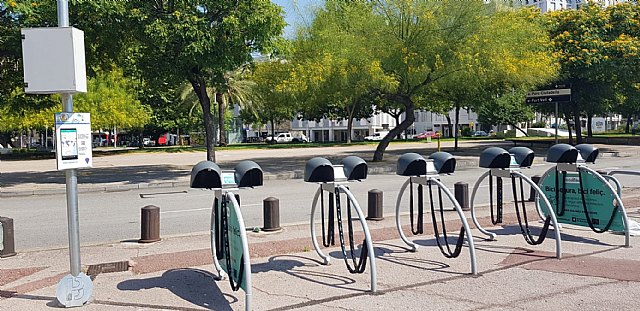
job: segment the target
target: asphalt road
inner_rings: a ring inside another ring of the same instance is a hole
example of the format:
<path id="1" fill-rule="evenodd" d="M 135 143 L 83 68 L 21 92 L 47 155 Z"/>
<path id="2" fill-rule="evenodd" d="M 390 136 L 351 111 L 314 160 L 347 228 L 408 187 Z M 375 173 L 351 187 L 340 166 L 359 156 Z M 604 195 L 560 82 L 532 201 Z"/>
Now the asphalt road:
<path id="1" fill-rule="evenodd" d="M 82 193 L 79 198 L 81 244 L 85 245 L 138 239 L 140 235 L 140 208 L 149 205 L 159 206 L 161 210 L 161 236 L 189 234 L 208 231 L 213 197 L 213 191 L 183 188 L 154 188 L 117 192 Z M 2 199 L 2 215 L 14 219 L 16 249 L 20 251 L 67 247 L 66 199 L 64 195 L 50 195 L 46 196 L 14 197 Z M 299 179 L 292 180 L 269 180 L 264 187 L 241 190 L 242 210 L 247 227 L 262 227 L 262 200 L 271 196 L 280 199 L 280 216 L 281 224 L 308 223 L 310 214 L 311 202 L 318 185 L 305 183 Z M 400 187 L 406 178 L 394 175 L 372 175 L 363 182 L 350 183 L 350 188 L 358 200 L 365 214 L 367 213 L 367 191 L 371 189 L 381 189 L 384 193 L 384 216 L 393 216 L 396 198 Z M 458 170 L 454 175 L 442 177 L 443 182 L 452 189 L 454 183 L 460 181 L 468 183 L 471 190 L 476 180 L 485 170 L 478 168 Z M 612 169 L 617 168 L 640 169 L 636 158 L 604 158 L 592 167 L 596 169 Z M 545 163 L 540 163 L 524 171 L 528 176 L 540 175 L 552 165 Z M 476 205 L 488 203 L 487 183 L 484 183 L 476 201 Z M 638 185 L 638 177 L 619 177 L 626 186 Z M 505 189 L 510 189 L 508 180 L 505 184 Z"/>

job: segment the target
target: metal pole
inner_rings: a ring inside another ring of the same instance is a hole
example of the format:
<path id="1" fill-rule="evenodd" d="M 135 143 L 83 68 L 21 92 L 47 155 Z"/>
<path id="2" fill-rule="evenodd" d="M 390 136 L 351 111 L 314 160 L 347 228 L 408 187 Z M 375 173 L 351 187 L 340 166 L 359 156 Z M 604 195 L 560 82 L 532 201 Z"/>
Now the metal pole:
<path id="1" fill-rule="evenodd" d="M 57 9 L 58 27 L 69 27 L 69 23 L 68 4 L 68 0 L 57 0 Z"/>
<path id="2" fill-rule="evenodd" d="M 558 119 L 558 102 L 556 102 L 555 105 L 555 144 L 558 144 L 558 126 L 559 128 Z"/>
<path id="3" fill-rule="evenodd" d="M 78 205 L 77 180 L 77 169 L 65 170 L 66 180 L 67 214 L 68 222 L 69 250 L 71 274 L 78 277 L 81 268 L 80 253 Z M 69 27 L 68 0 L 57 0 L 57 7 L 58 27 Z M 63 112 L 73 112 L 73 100 L 71 94 L 61 94 Z"/>

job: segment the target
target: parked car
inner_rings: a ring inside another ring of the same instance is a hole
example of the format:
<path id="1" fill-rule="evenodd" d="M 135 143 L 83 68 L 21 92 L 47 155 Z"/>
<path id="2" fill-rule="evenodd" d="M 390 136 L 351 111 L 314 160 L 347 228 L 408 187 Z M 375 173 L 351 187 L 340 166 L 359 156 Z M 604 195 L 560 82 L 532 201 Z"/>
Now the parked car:
<path id="1" fill-rule="evenodd" d="M 379 141 L 383 139 L 389 132 L 387 131 L 379 131 L 381 132 L 376 132 L 369 136 L 364 137 L 364 140 L 367 141 Z"/>
<path id="2" fill-rule="evenodd" d="M 477 131 L 475 132 L 474 132 L 473 136 L 478 137 L 485 137 L 490 135 L 487 132 L 483 131 Z"/>
<path id="3" fill-rule="evenodd" d="M 433 139 L 439 137 L 439 133 L 437 132 L 429 131 L 418 134 L 418 135 L 415 136 L 416 139 L 426 139 L 429 137 Z"/>
<path id="4" fill-rule="evenodd" d="M 143 146 L 155 146 L 156 142 L 149 137 L 144 137 L 142 142 L 143 144 Z"/>
<path id="5" fill-rule="evenodd" d="M 285 133 L 280 133 L 275 136 L 275 139 L 273 136 L 269 136 L 264 140 L 268 143 L 288 143 L 309 142 L 309 139 L 303 134 L 299 134 L 295 136 L 288 132 L 283 132 Z"/>

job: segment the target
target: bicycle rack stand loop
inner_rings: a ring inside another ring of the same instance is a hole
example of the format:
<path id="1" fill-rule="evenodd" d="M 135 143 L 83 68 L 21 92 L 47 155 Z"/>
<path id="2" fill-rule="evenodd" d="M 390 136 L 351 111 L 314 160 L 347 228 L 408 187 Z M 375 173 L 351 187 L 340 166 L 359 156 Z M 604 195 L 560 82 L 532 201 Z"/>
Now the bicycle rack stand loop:
<path id="1" fill-rule="evenodd" d="M 423 186 L 428 186 L 433 228 L 436 241 L 443 255 L 448 258 L 456 258 L 460 253 L 465 236 L 469 248 L 471 271 L 473 275 L 477 275 L 477 265 L 473 237 L 462 209 L 452 193 L 440 180 L 440 174 L 452 174 L 455 170 L 456 160 L 451 154 L 444 152 L 436 152 L 427 159 L 416 153 L 405 153 L 398 159 L 396 174 L 409 177 L 401 187 L 397 199 L 395 212 L 397 230 L 403 242 L 409 246 L 411 251 L 416 251 L 419 246 L 411 242 L 403 232 L 400 220 L 400 208 L 403 196 L 409 186 L 410 195 L 409 202 L 411 229 L 413 234 L 424 234 L 423 225 L 424 204 L 423 193 Z M 451 252 L 445 225 L 442 192 L 444 192 L 453 205 L 460 219 L 462 225 L 455 249 Z M 439 233 L 432 187 L 435 183 L 438 190 L 438 196 L 440 219 L 443 232 L 442 236 L 446 250 L 442 245 Z M 418 209 L 416 229 L 414 229 L 413 212 L 414 199 L 413 188 L 414 183 L 418 185 Z"/>
<path id="2" fill-rule="evenodd" d="M 232 290 L 237 291 L 242 287 L 245 291 L 245 310 L 251 310 L 251 302 L 252 290 L 250 257 L 247 237 L 239 202 L 239 189 L 248 187 L 252 188 L 263 185 L 263 172 L 260 166 L 252 161 L 242 161 L 231 171 L 222 171 L 217 164 L 209 161 L 201 161 L 192 168 L 190 184 L 191 188 L 209 189 L 214 190 L 214 202 L 212 207 L 210 227 L 210 236 L 211 250 L 214 266 L 218 274 L 217 280 L 223 279 L 225 272 L 219 261 L 224 259 L 227 274 Z M 234 254 L 232 243 L 241 243 L 242 254 Z M 230 240 L 230 236 L 236 236 L 239 235 L 239 241 L 236 237 Z M 231 267 L 239 261 L 239 267 Z M 229 271 L 234 271 L 231 276 Z M 234 230 L 234 234 L 229 233 Z"/>
<path id="3" fill-rule="evenodd" d="M 594 146 L 587 144 L 580 144 L 575 147 L 567 144 L 556 144 L 549 149 L 547 155 L 547 162 L 557 164 L 543 174 L 540 181 L 541 185 L 548 184 L 551 179 L 551 186 L 547 196 L 552 198 L 555 204 L 555 212 L 563 223 L 585 226 L 577 219 L 583 217 L 587 226 L 597 233 L 603 233 L 609 230 L 620 211 L 625 238 L 625 246 L 630 247 L 629 221 L 621 196 L 622 186 L 617 179 L 609 175 L 602 175 L 589 167 L 587 163 L 595 163 L 600 151 Z M 584 179 L 589 176 L 596 179 L 589 179 L 596 184 L 597 192 L 613 198 L 616 202 L 610 216 L 601 225 L 599 218 L 597 222 L 591 217 L 592 212 L 588 210 L 589 205 L 585 195 L 591 195 L 594 185 L 590 188 L 584 189 L 586 185 Z M 567 210 L 567 197 L 575 194 L 580 196 L 581 206 L 574 206 L 572 211 Z M 575 210 L 581 210 L 584 214 L 570 217 L 564 213 L 573 212 Z M 617 189 L 613 188 L 609 181 L 613 181 Z M 577 184 L 577 189 L 572 188 L 572 184 Z M 537 194 L 537 198 L 544 195 Z M 539 200 L 535 200 L 537 205 Z"/>
<path id="4" fill-rule="evenodd" d="M 329 264 L 331 258 L 322 252 L 316 238 L 315 216 L 319 198 L 320 201 L 323 246 L 328 247 L 335 244 L 334 231 L 337 217 L 339 240 L 344 261 L 349 273 L 364 273 L 368 259 L 370 268 L 371 284 L 371 292 L 377 292 L 375 254 L 371 237 L 364 215 L 356 199 L 347 186 L 348 182 L 355 181 L 361 181 L 367 178 L 368 170 L 367 163 L 361 158 L 354 156 L 350 156 L 343 159 L 340 165 L 333 165 L 329 160 L 319 157 L 310 159 L 305 165 L 304 182 L 318 183 L 319 187 L 314 196 L 311 209 L 310 222 L 311 239 L 316 252 L 323 260 L 323 264 Z M 361 249 L 360 255 L 356 256 L 354 243 L 352 219 L 352 207 L 356 212 L 365 237 Z M 349 256 L 347 252 L 343 228 L 343 214 L 344 208 L 341 203 L 342 194 L 346 195 L 346 217 L 349 248 Z M 324 192 L 328 192 L 328 221 L 325 227 L 325 207 Z"/>
<path id="5" fill-rule="evenodd" d="M 502 206 L 503 202 L 502 191 L 502 178 L 510 178 L 512 183 L 512 192 L 515 204 L 516 214 L 522 234 L 528 244 L 535 245 L 543 242 L 550 225 L 554 228 L 556 246 L 556 258 L 561 259 L 561 238 L 556 217 L 550 204 L 546 197 L 542 196 L 545 207 L 549 212 L 549 216 L 545 217 L 539 207 L 536 206 L 537 215 L 544 221 L 542 233 L 537 239 L 531 234 L 525 204 L 527 200 L 524 196 L 523 181 L 530 185 L 536 193 L 541 194 L 542 190 L 527 176 L 521 172 L 521 168 L 529 168 L 533 163 L 535 155 L 531 149 L 524 147 L 513 147 L 509 151 L 498 147 L 489 147 L 480 154 L 479 167 L 490 169 L 481 175 L 475 184 L 471 195 L 470 204 L 472 219 L 477 228 L 491 240 L 495 240 L 496 234 L 488 231 L 479 224 L 475 210 L 475 200 L 477 192 L 483 180 L 489 177 L 489 200 L 492 222 L 496 224 L 502 223 Z M 494 176 L 496 180 L 496 216 L 494 217 L 493 195 L 494 191 L 493 180 Z M 519 199 L 517 189 L 516 180 L 519 180 L 520 192 Z M 519 212 L 522 208 L 522 218 Z"/>

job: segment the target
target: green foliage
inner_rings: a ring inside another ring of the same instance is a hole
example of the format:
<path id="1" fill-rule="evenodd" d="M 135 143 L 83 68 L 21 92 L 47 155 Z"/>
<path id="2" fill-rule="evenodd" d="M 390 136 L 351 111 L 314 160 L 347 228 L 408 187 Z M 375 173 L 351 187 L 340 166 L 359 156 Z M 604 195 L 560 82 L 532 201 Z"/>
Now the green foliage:
<path id="1" fill-rule="evenodd" d="M 627 98 L 637 98 L 638 73 L 640 41 L 640 10 L 636 4 L 625 3 L 605 8 L 595 5 L 587 5 L 578 10 L 565 10 L 546 14 L 546 20 L 554 47 L 554 54 L 561 66 L 561 73 L 558 82 L 572 84 L 572 101 L 570 105 L 564 105 L 564 115 L 572 115 L 575 121 L 583 114 L 588 116 L 613 111 L 628 113 L 638 109 L 637 104 L 626 102 Z M 581 139 L 579 121 L 577 131 L 578 143 Z"/>
<path id="2" fill-rule="evenodd" d="M 383 99 L 393 103 L 388 108 L 405 110 L 406 119 L 389 133 L 379 144 L 373 160 L 381 160 L 385 150 L 392 138 L 408 128 L 413 123 L 415 109 L 446 111 L 446 106 L 469 107 L 480 99 L 489 98 L 514 87 L 537 85 L 546 82 L 555 75 L 556 67 L 548 55 L 549 41 L 539 20 L 539 13 L 530 9 L 514 10 L 502 5 L 486 4 L 482 1 L 439 1 L 389 0 L 348 2 L 335 0 L 326 2 L 326 8 L 318 12 L 311 27 L 303 32 L 294 46 L 294 53 L 297 66 L 284 87 L 304 93 L 305 100 L 322 99 L 330 103 L 352 103 L 350 100 L 373 90 Z"/>
<path id="3" fill-rule="evenodd" d="M 242 110 L 242 117 L 245 122 L 251 122 L 261 124 L 271 123 L 273 132 L 276 123 L 286 120 L 290 120 L 295 116 L 298 109 L 296 102 L 291 92 L 281 87 L 282 83 L 289 77 L 289 73 L 291 69 L 291 64 L 285 61 L 275 60 L 269 60 L 256 63 L 251 74 L 250 79 L 255 82 L 255 102 L 250 106 Z"/>
<path id="4" fill-rule="evenodd" d="M 514 90 L 503 95 L 485 102 L 478 110 L 478 121 L 482 124 L 507 125 L 511 125 L 515 126 L 517 123 L 526 122 L 533 119 L 534 115 L 532 107 L 525 105 L 525 99 L 526 93 L 525 89 L 519 89 L 518 91 Z"/>
<path id="5" fill-rule="evenodd" d="M 121 128 L 141 128 L 149 122 L 151 112 L 149 107 L 142 105 L 137 96 L 136 88 L 132 81 L 123 76 L 122 70 L 117 69 L 113 69 L 107 72 L 97 69 L 95 78 L 88 78 L 87 93 L 74 96 L 74 110 L 78 111 L 91 113 L 92 128 L 97 129 L 110 129 L 114 127 Z"/>

